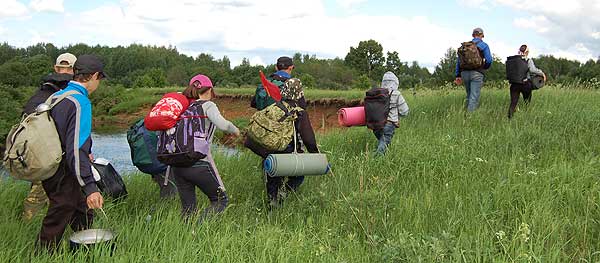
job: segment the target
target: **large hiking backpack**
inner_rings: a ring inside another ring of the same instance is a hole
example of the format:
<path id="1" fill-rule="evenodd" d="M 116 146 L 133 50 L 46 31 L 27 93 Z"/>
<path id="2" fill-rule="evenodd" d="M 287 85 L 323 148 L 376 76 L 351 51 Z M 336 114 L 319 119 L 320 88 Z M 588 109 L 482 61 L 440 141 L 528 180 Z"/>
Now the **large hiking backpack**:
<path id="1" fill-rule="evenodd" d="M 50 96 L 45 103 L 41 104 L 37 107 L 35 112 L 25 116 L 20 123 L 12 127 L 6 139 L 6 149 L 3 162 L 5 168 L 9 171 L 10 175 L 16 179 L 31 181 L 43 181 L 53 176 L 56 172 L 62 159 L 63 152 L 59 136 L 53 119 L 50 113 L 53 107 L 68 96 L 79 93 L 75 91 L 68 91 L 58 96 L 54 102 L 51 102 L 54 96 Z"/>
<path id="2" fill-rule="evenodd" d="M 188 107 L 190 103 L 188 98 L 179 93 L 174 92 L 165 94 L 155 105 L 144 119 L 144 125 L 148 130 L 153 131 L 167 130 L 175 126 L 180 116 Z"/>
<path id="3" fill-rule="evenodd" d="M 366 96 L 364 100 L 364 105 L 366 121 L 367 128 L 374 130 L 378 130 L 383 129 L 387 121 L 389 113 L 390 103 L 390 98 L 391 98 L 389 90 L 385 88 L 373 88 L 366 92 Z"/>
<path id="4" fill-rule="evenodd" d="M 160 131 L 158 139 L 157 159 L 164 164 L 176 167 L 190 167 L 200 160 L 204 158 L 209 154 L 210 148 L 209 138 L 211 133 L 214 132 L 214 125 L 211 124 L 207 129 L 204 122 L 207 118 L 201 105 L 206 101 L 196 101 L 190 105 L 186 111 L 180 116 L 180 119 L 174 127 L 165 131 Z"/>
<path id="5" fill-rule="evenodd" d="M 101 191 L 103 195 L 108 196 L 114 199 L 117 199 L 126 197 L 128 193 L 127 192 L 126 187 L 120 175 L 108 160 L 102 158 L 98 158 L 92 162 L 92 174 L 100 191 Z"/>
<path id="6" fill-rule="evenodd" d="M 528 66 L 528 62 L 520 55 L 513 56 L 507 57 L 506 64 L 506 78 L 510 83 L 521 84 L 527 79 L 527 75 L 529 70 Z"/>
<path id="7" fill-rule="evenodd" d="M 257 88 L 254 96 L 250 105 L 260 111 L 273 104 L 276 102 L 267 92 L 261 83 Z M 278 89 L 282 89 L 287 79 L 276 74 L 272 74 L 266 79 L 270 82 L 274 84 L 280 88 Z"/>
<path id="8" fill-rule="evenodd" d="M 474 70 L 481 69 L 484 64 L 484 60 L 480 49 L 476 46 L 481 40 L 476 40 L 474 41 L 470 41 L 461 43 L 461 48 L 460 46 L 458 50 L 459 64 L 460 69 L 467 70 Z"/>
<path id="9" fill-rule="evenodd" d="M 255 113 L 251 118 L 247 128 L 247 136 L 254 141 L 269 151 L 282 151 L 286 149 L 288 145 L 292 142 L 294 134 L 294 123 L 297 118 L 299 113 L 303 111 L 303 109 L 297 106 L 293 106 L 286 102 L 280 101 L 282 102 L 276 102 L 262 110 Z"/>
<path id="10" fill-rule="evenodd" d="M 159 162 L 157 158 L 157 148 L 158 136 L 155 132 L 147 130 L 144 125 L 144 119 L 140 120 L 130 127 L 127 133 L 127 138 L 130 149 L 132 162 L 141 172 L 153 175 L 154 174 L 158 174 L 166 171 L 167 166 Z"/>

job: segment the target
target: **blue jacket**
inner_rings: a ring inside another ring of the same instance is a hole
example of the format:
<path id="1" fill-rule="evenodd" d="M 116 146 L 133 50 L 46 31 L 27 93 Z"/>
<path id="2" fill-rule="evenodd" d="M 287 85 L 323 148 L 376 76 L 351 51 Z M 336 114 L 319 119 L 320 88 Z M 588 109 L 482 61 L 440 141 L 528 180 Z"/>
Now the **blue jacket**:
<path id="1" fill-rule="evenodd" d="M 288 79 L 292 78 L 290 77 L 292 76 L 285 71 L 280 70 L 274 73 L 275 74 L 279 76 L 284 78 Z"/>
<path id="2" fill-rule="evenodd" d="M 58 172 L 65 171 L 64 176 L 75 176 L 83 190 L 84 194 L 87 196 L 94 192 L 99 192 L 98 188 L 92 174 L 91 167 L 91 161 L 89 157 L 92 145 L 91 135 L 92 121 L 92 108 L 91 103 L 88 97 L 88 91 L 82 86 L 76 82 L 71 81 L 66 88 L 57 92 L 53 96 L 59 95 L 69 91 L 75 91 L 80 94 L 70 95 L 55 106 L 51 111 L 51 115 L 55 122 L 56 128 L 58 132 L 62 148 L 65 154 Z"/>
<path id="3" fill-rule="evenodd" d="M 493 61 L 493 59 L 489 46 L 480 38 L 475 38 L 471 41 L 478 41 L 477 46 L 482 53 L 484 57 L 484 64 L 483 69 L 489 69 Z M 455 71 L 455 75 L 456 77 L 460 77 L 461 70 L 460 67 L 460 58 L 457 58 L 457 61 Z"/>

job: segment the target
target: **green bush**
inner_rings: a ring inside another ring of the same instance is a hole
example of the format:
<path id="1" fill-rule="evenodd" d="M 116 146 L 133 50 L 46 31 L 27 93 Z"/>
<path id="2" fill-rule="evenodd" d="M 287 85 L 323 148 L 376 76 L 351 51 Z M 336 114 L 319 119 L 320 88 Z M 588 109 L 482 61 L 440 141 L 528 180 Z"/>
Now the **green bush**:
<path id="1" fill-rule="evenodd" d="M 23 103 L 27 100 L 34 89 L 32 88 L 14 88 L 10 86 L 0 84 L 0 112 L 3 112 L 0 116 L 0 149 L 3 149 L 6 137 L 12 126 L 18 123 L 21 118 Z M 4 151 L 0 151 L 0 157 Z"/>

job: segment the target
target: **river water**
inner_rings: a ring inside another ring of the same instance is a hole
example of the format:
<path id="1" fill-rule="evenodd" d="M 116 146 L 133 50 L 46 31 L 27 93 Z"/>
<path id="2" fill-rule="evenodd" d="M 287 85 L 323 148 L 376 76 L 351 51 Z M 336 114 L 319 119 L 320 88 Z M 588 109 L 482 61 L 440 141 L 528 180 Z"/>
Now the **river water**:
<path id="1" fill-rule="evenodd" d="M 92 152 L 95 158 L 103 158 L 109 160 L 111 163 L 120 174 L 126 174 L 138 171 L 136 167 L 132 164 L 130 151 L 126 136 L 126 133 L 108 134 L 101 134 L 93 133 L 92 136 L 93 143 Z M 238 150 L 218 145 L 213 145 L 213 149 L 222 153 L 228 156 L 233 156 L 239 154 Z M 0 166 L 0 176 L 6 176 L 7 174 L 5 170 Z"/>

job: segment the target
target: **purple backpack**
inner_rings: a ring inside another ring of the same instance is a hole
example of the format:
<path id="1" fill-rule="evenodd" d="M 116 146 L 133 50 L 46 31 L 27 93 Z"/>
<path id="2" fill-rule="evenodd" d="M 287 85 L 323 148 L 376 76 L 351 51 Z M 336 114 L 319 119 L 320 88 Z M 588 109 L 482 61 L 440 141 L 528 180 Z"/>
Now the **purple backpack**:
<path id="1" fill-rule="evenodd" d="M 161 163 L 175 167 L 189 167 L 194 165 L 194 164 L 208 155 L 210 150 L 209 136 L 212 126 L 205 130 L 205 120 L 207 117 L 204 113 L 202 105 L 205 101 L 196 101 L 190 105 L 186 111 L 180 117 L 180 119 L 174 127 L 168 130 L 158 132 L 157 154 L 157 158 Z"/>

